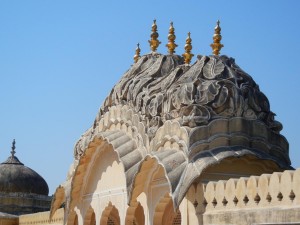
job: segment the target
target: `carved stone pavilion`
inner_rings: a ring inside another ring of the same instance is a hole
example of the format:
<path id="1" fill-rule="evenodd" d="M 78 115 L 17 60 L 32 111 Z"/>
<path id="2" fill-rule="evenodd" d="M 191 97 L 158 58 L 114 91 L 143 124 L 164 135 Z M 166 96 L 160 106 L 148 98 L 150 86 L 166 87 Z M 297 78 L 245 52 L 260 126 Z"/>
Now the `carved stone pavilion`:
<path id="1" fill-rule="evenodd" d="M 185 51 L 182 56 L 175 54 L 175 30 L 171 22 L 167 45 L 169 54 L 165 55 L 155 52 L 160 44 L 156 21 L 153 22 L 150 41 L 151 53 L 140 56 L 141 48 L 137 46 L 134 63 L 113 88 L 101 107 L 93 124 L 81 137 L 74 147 L 74 162 L 69 171 L 66 181 L 57 188 L 52 203 L 50 212 L 21 216 L 18 223 L 23 225 L 38 224 L 91 225 L 138 225 L 255 224 L 300 224 L 300 169 L 294 170 L 291 166 L 288 141 L 280 133 L 282 126 L 280 122 L 276 121 L 268 100 L 253 79 L 236 64 L 233 58 L 220 54 L 222 37 L 219 21 L 216 26 L 212 44 L 213 56 L 198 56 L 195 62 L 190 64 L 193 55 L 191 34 L 189 33 L 184 47 Z"/>

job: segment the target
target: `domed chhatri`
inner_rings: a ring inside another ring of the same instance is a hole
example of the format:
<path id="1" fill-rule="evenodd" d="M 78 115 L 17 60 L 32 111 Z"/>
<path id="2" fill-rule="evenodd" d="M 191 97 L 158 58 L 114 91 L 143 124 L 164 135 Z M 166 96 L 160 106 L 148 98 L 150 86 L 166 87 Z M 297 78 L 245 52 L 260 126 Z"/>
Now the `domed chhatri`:
<path id="1" fill-rule="evenodd" d="M 190 34 L 186 40 L 185 55 L 152 53 L 141 56 L 122 77 L 112 90 L 101 107 L 92 127 L 85 133 L 75 145 L 74 154 L 75 160 L 80 160 L 89 149 L 93 147 L 98 139 L 106 140 L 116 146 L 115 150 L 124 166 L 126 176 L 128 197 L 130 199 L 136 177 L 142 164 L 146 163 L 148 158 L 155 158 L 158 162 L 165 169 L 166 177 L 170 185 L 170 193 L 176 207 L 180 204 L 190 186 L 198 179 L 204 179 L 207 173 L 223 175 L 217 179 L 230 179 L 228 175 L 241 176 L 259 175 L 292 168 L 288 153 L 289 147 L 287 140 L 279 133 L 282 129 L 282 124 L 274 119 L 275 114 L 270 110 L 270 105 L 266 96 L 262 93 L 254 80 L 236 64 L 233 58 L 218 54 L 222 48 L 219 21 L 215 30 L 213 49 L 214 55 L 206 56 L 198 56 L 195 62 L 190 64 L 192 46 Z M 157 46 L 156 23 L 153 27 L 153 46 Z M 222 168 L 226 163 L 226 173 Z M 131 150 L 127 146 L 134 146 Z"/>
<path id="2" fill-rule="evenodd" d="M 4 162 L 0 164 L 0 192 L 5 192 L 10 193 L 14 192 L 23 193 L 30 193 L 44 195 L 48 195 L 49 191 L 48 186 L 45 180 L 37 173 L 33 170 L 25 166 L 19 160 L 15 155 L 15 139 L 12 146 L 11 156 Z"/>
<path id="3" fill-rule="evenodd" d="M 30 213 L 41 212 L 49 210 L 52 198 L 48 196 L 49 190 L 48 186 L 45 180 L 37 173 L 33 170 L 25 166 L 20 161 L 15 155 L 15 140 L 13 140 L 11 154 L 6 161 L 0 164 L 0 213 L 7 213 L 15 215 L 21 215 Z"/>

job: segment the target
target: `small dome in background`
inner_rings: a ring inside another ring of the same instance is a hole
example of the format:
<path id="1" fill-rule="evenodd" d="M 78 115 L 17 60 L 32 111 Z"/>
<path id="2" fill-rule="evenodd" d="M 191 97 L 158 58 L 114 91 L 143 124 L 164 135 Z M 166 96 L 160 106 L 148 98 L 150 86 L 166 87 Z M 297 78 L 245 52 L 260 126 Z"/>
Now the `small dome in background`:
<path id="1" fill-rule="evenodd" d="M 49 191 L 48 186 L 46 182 L 38 173 L 31 169 L 27 167 L 22 163 L 19 160 L 15 155 L 14 157 L 15 151 L 15 140 L 12 147 L 11 156 L 4 162 L 0 164 L 0 192 L 9 193 L 27 193 L 43 195 L 48 195 Z"/>

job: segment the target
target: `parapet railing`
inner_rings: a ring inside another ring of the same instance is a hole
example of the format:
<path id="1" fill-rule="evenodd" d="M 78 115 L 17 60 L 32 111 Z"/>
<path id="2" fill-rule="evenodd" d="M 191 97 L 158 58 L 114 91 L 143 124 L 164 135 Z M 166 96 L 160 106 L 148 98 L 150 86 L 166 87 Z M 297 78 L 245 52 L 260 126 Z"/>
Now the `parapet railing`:
<path id="1" fill-rule="evenodd" d="M 225 210 L 254 208 L 265 207 L 288 206 L 294 207 L 296 206 L 300 206 L 300 168 L 296 170 L 287 170 L 283 172 L 275 172 L 272 174 L 263 174 L 260 176 L 243 177 L 238 179 L 230 179 L 226 181 L 222 180 L 215 182 L 209 182 L 201 188 L 205 197 L 201 200 L 202 204 L 201 208 L 206 212 L 217 210 Z M 198 201 L 197 205 L 201 203 Z"/>
<path id="2" fill-rule="evenodd" d="M 19 217 L 19 225 L 32 225 L 51 224 L 60 224 L 62 225 L 64 221 L 64 208 L 61 208 L 57 210 L 51 220 L 50 217 L 50 211 L 31 214 L 29 214 L 23 215 Z"/>

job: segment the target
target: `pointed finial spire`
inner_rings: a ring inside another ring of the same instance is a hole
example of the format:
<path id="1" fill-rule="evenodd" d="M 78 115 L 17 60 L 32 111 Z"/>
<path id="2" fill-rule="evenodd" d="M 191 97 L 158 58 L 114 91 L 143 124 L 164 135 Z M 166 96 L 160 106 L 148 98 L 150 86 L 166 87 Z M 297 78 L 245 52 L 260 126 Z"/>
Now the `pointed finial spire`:
<path id="1" fill-rule="evenodd" d="M 179 45 L 175 44 L 175 41 L 176 37 L 174 32 L 175 30 L 173 26 L 173 22 L 171 22 L 170 25 L 168 37 L 169 43 L 168 41 L 168 45 L 167 43 L 166 46 L 168 49 L 169 54 L 173 55 L 171 54 L 175 53 L 175 48 Z"/>
<path id="2" fill-rule="evenodd" d="M 219 19 L 217 22 L 217 26 L 215 28 L 215 32 L 213 36 L 213 42 L 210 46 L 212 47 L 213 53 L 215 55 L 219 55 L 221 48 L 225 46 L 224 45 L 220 43 L 220 42 L 222 38 L 221 33 L 221 29 L 219 25 L 220 23 Z"/>
<path id="3" fill-rule="evenodd" d="M 140 57 L 140 52 L 141 50 L 139 46 L 139 42 L 137 45 L 136 51 L 135 49 L 134 62 L 136 63 Z"/>
<path id="4" fill-rule="evenodd" d="M 185 58 L 184 59 L 185 64 L 189 64 L 191 60 L 194 55 L 194 54 L 191 53 L 192 48 L 191 41 L 192 43 L 192 39 L 190 37 L 190 33 L 189 31 L 188 36 L 186 39 L 186 43 L 184 49 L 185 47 L 185 53 L 181 55 Z"/>
<path id="5" fill-rule="evenodd" d="M 161 42 L 158 39 L 159 34 L 157 33 L 157 29 L 156 20 L 154 20 L 152 26 L 151 40 L 148 41 L 150 45 L 151 50 L 154 52 L 156 51 L 158 47 Z"/>
<path id="6" fill-rule="evenodd" d="M 15 146 L 16 143 L 14 138 L 12 144 L 11 150 L 12 148 L 11 153 L 12 157 L 14 157 L 14 154 L 16 153 L 15 150 L 16 147 Z"/>

